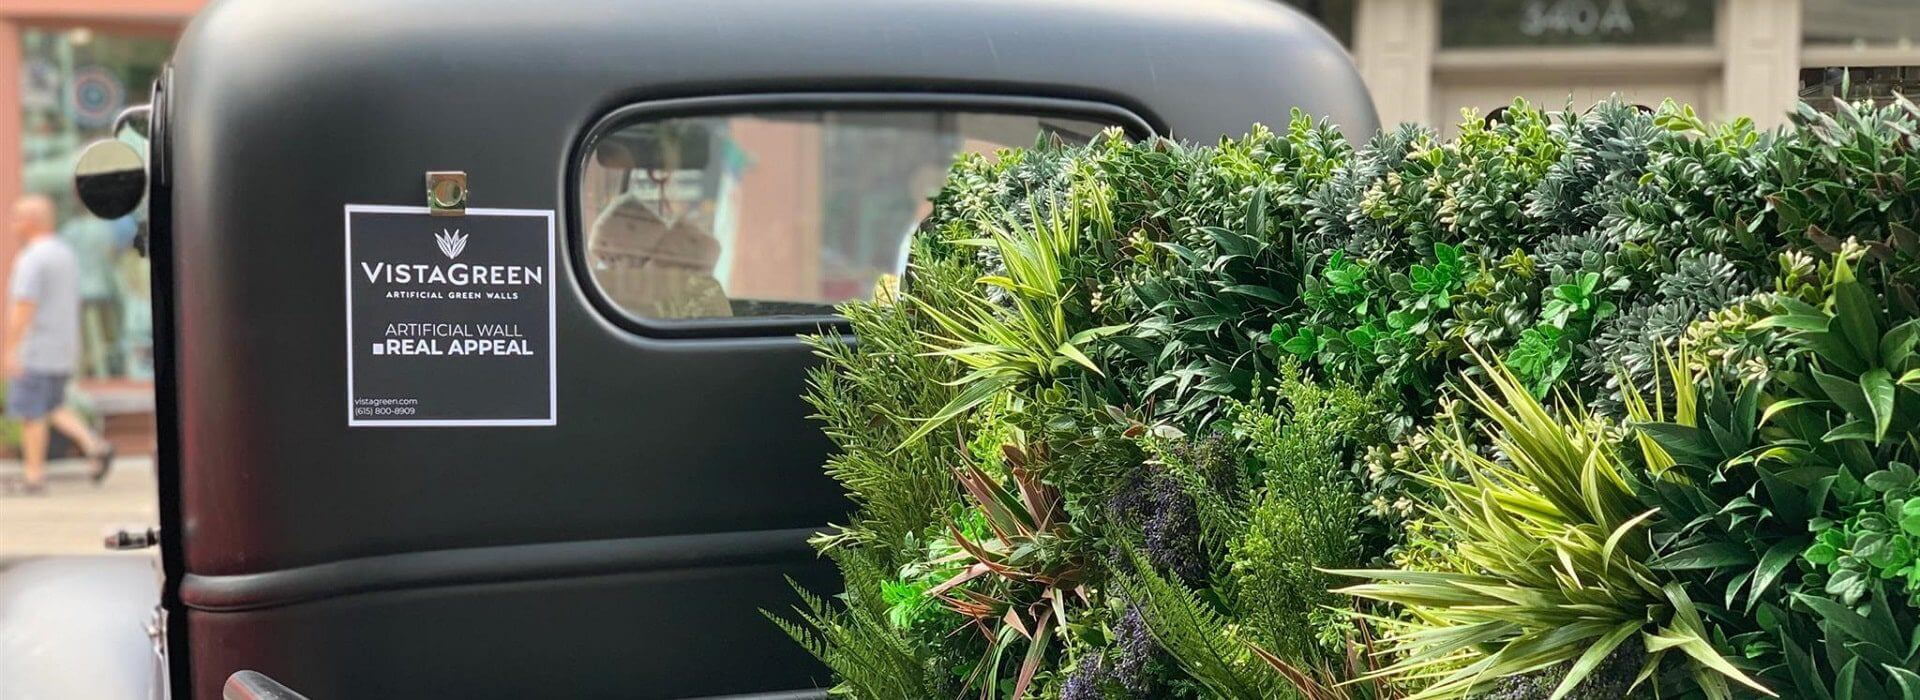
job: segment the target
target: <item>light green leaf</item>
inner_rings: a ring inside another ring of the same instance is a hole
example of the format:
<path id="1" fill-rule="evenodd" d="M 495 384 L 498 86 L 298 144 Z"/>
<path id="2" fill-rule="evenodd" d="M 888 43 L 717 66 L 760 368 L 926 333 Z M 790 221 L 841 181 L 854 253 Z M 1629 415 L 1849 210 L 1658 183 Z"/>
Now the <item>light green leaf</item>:
<path id="1" fill-rule="evenodd" d="M 1569 669 L 1562 681 L 1556 688 L 1549 700 L 1560 700 L 1573 690 L 1589 675 L 1623 642 L 1639 631 L 1641 624 L 1637 621 L 1628 621 L 1619 625 L 1591 644 L 1587 649 Z"/>
<path id="2" fill-rule="evenodd" d="M 1610 534 L 1603 546 L 1601 560 L 1604 568 L 1610 569 L 1613 556 L 1624 537 L 1634 528 L 1642 522 L 1659 512 L 1657 508 L 1646 511 L 1623 523 Z"/>
<path id="3" fill-rule="evenodd" d="M 998 392 L 1015 384 L 1017 378 L 1007 375 L 988 375 L 971 382 L 930 418 L 926 419 L 895 448 L 893 453 L 909 446 L 958 416 L 988 401 Z"/>
<path id="4" fill-rule="evenodd" d="M 1860 385 L 1865 398 L 1871 410 L 1874 427 L 1874 440 L 1876 444 L 1884 440 L 1893 418 L 1894 406 L 1894 384 L 1888 370 L 1884 368 L 1874 368 L 1860 376 Z"/>
<path id="5" fill-rule="evenodd" d="M 1863 483 L 1873 490 L 1885 493 L 1904 489 L 1915 481 L 1916 475 L 1912 469 L 1901 463 L 1896 462 L 1888 465 L 1888 468 L 1869 474 L 1863 479 Z"/>
<path id="6" fill-rule="evenodd" d="M 1899 686 L 1901 690 L 1902 700 L 1920 700 L 1920 675 L 1904 668 L 1891 665 L 1883 665 Z"/>
<path id="7" fill-rule="evenodd" d="M 1098 375 L 1104 376 L 1103 372 L 1097 367 L 1093 361 L 1071 342 L 1061 344 L 1055 351 Z"/>
<path id="8" fill-rule="evenodd" d="M 1096 339 L 1108 336 L 1128 330 L 1130 326 L 1122 324 L 1097 327 L 1080 331 L 1069 337 L 1068 342 L 1078 345 Z"/>
<path id="9" fill-rule="evenodd" d="M 1822 442 L 1831 443 L 1849 440 L 1874 440 L 1874 426 L 1866 420 L 1853 420 L 1832 429 L 1822 436 Z"/>
<path id="10" fill-rule="evenodd" d="M 1816 400 L 1802 397 L 1779 400 L 1769 405 L 1763 412 L 1759 424 L 1763 426 L 1769 423 L 1774 416 L 1793 408 L 1809 404 L 1820 403 Z"/>
<path id="11" fill-rule="evenodd" d="M 1673 626 L 1662 628 L 1659 634 L 1647 635 L 1649 652 L 1676 647 L 1700 664 L 1771 697 L 1779 697 L 1774 692 L 1750 678 L 1721 656 L 1704 637 L 1705 627 L 1697 609 L 1682 584 L 1676 581 L 1668 583 L 1661 589 L 1674 611 Z"/>
<path id="12" fill-rule="evenodd" d="M 1676 648 L 1701 665 L 1753 689 L 1769 697 L 1780 697 L 1777 693 L 1751 678 L 1734 666 L 1717 652 L 1702 638 L 1695 634 L 1689 633 L 1683 636 L 1671 637 L 1663 635 L 1665 643 L 1671 648 Z M 1650 642 L 1649 649 L 1654 646 Z"/>

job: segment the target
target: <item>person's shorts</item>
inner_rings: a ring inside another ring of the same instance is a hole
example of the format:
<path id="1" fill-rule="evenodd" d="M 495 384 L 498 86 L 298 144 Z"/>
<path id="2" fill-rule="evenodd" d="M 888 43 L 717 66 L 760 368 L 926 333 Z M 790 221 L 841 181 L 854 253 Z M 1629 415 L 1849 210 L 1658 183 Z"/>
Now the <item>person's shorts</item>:
<path id="1" fill-rule="evenodd" d="M 7 382 L 5 396 L 5 411 L 8 416 L 17 420 L 35 420 L 44 417 L 63 404 L 69 378 L 67 374 L 45 373 L 29 370 Z"/>

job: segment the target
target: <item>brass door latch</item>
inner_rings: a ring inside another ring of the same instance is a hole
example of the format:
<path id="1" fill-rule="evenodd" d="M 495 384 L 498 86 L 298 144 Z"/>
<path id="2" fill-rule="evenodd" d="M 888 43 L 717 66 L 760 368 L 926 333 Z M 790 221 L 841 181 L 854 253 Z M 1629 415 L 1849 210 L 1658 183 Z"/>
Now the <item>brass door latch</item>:
<path id="1" fill-rule="evenodd" d="M 468 196 L 467 177 L 465 171 L 427 171 L 425 175 L 427 201 L 430 214 L 436 216 L 460 216 L 465 214 Z"/>

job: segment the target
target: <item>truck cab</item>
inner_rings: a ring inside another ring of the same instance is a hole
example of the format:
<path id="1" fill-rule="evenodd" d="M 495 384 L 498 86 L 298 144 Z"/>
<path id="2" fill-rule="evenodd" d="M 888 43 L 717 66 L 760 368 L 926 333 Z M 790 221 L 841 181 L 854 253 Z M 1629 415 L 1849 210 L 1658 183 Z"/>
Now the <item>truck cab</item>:
<path id="1" fill-rule="evenodd" d="M 1376 126 L 1370 100 L 1344 50 L 1309 18 L 1270 0 L 1121 1 L 1057 0 L 759 2 L 220 0 L 194 19 L 157 86 L 141 165 L 153 263 L 164 670 L 172 697 L 218 698 L 229 678 L 260 689 L 263 675 L 307 697 L 812 697 L 831 680 L 762 613 L 794 605 L 793 585 L 832 591 L 834 571 L 806 542 L 849 508 L 821 467 L 830 449 L 801 397 L 815 358 L 798 336 L 848 328 L 833 308 L 907 272 L 906 241 L 955 156 L 1120 131 L 1133 138 L 1219 139 L 1302 110 L 1364 135 Z"/>

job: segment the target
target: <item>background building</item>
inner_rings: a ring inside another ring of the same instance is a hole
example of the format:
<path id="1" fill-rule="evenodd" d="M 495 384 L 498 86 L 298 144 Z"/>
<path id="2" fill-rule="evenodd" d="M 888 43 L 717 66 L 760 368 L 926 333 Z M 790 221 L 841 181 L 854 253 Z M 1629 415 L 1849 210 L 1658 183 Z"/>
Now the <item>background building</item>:
<path id="1" fill-rule="evenodd" d="M 1651 107 L 1668 98 L 1691 104 L 1711 118 L 1751 117 L 1763 125 L 1780 124 L 1796 99 L 1838 95 L 1842 84 L 1850 85 L 1850 96 L 1889 98 L 1896 89 L 1920 94 L 1920 3 L 1915 0 L 1293 0 L 1316 15 L 1348 45 L 1370 87 L 1383 123 L 1413 121 L 1449 128 L 1464 107 L 1484 113 L 1519 96 L 1547 106 L 1585 105 L 1614 93 Z"/>

